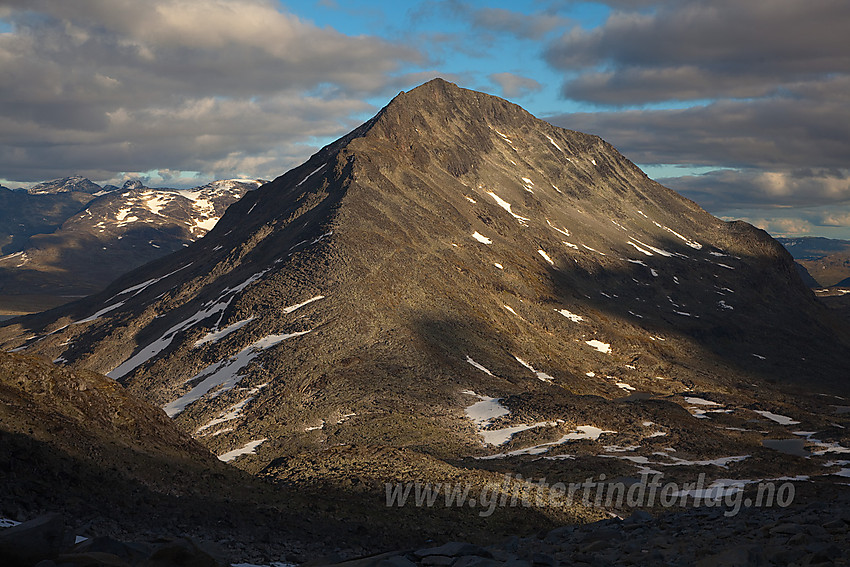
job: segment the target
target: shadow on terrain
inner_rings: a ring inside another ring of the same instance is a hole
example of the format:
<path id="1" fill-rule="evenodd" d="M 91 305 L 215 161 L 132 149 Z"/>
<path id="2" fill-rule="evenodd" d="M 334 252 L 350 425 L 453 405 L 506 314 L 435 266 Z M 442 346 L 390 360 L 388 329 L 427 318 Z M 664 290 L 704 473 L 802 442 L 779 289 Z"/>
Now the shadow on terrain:
<path id="1" fill-rule="evenodd" d="M 28 265 L 17 268 L 0 268 L 0 294 L 41 294 L 47 296 L 89 295 L 98 293 L 124 274 L 152 261 L 183 248 L 186 235 L 182 227 L 175 224 L 163 227 L 134 227 L 124 233 L 121 239 L 111 238 L 102 240 L 92 235 L 76 235 L 73 239 L 60 237 L 55 234 L 33 236 L 31 240 L 32 257 Z"/>
<path id="2" fill-rule="evenodd" d="M 549 269 L 549 292 L 567 307 L 578 303 L 654 334 L 679 337 L 699 346 L 701 352 L 673 352 L 674 360 L 699 371 L 699 359 L 713 359 L 733 369 L 759 377 L 769 383 L 809 392 L 812 386 L 846 392 L 850 386 L 846 377 L 850 375 L 850 321 L 838 317 L 814 298 L 810 289 L 800 280 L 790 256 L 778 243 L 766 241 L 767 235 L 751 227 L 743 237 L 758 240 L 757 245 L 766 253 L 739 258 L 712 258 L 713 262 L 731 264 L 736 270 L 713 266 L 704 260 L 695 261 L 676 258 L 640 258 L 659 272 L 660 278 L 647 277 L 649 269 L 632 263 L 626 270 L 600 267 L 590 279 L 573 271 L 573 266 L 564 270 L 555 267 Z M 706 253 L 681 247 L 675 240 L 660 243 L 661 248 L 695 257 Z M 708 268 L 723 274 L 725 283 L 706 282 L 703 276 Z M 715 293 L 717 287 L 730 287 L 735 293 Z M 732 305 L 734 309 L 718 308 L 720 299 Z M 638 290 L 641 296 L 629 296 L 625 290 Z M 674 273 L 665 272 L 666 265 L 676 266 Z M 672 284 L 671 275 L 677 275 L 681 284 Z M 651 284 L 644 287 L 634 283 L 634 279 Z M 691 317 L 675 314 L 676 310 L 690 313 Z M 601 291 L 620 297 L 604 297 Z"/>

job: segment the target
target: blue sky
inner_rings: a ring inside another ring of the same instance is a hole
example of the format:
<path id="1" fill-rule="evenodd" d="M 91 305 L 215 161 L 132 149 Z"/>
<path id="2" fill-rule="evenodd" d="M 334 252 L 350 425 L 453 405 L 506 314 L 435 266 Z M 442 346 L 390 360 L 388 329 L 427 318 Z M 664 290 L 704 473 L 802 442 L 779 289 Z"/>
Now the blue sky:
<path id="1" fill-rule="evenodd" d="M 273 178 L 300 163 L 319 146 L 343 134 L 373 114 L 393 96 L 436 76 L 511 100 L 552 124 L 601 135 L 655 178 L 723 218 L 743 218 L 777 235 L 819 235 L 850 239 L 850 46 L 844 37 L 850 26 L 850 4 L 843 0 L 617 0 L 519 0 L 515 2 L 334 0 L 279 2 L 275 0 L 77 0 L 73 3 L 44 0 L 0 0 L 0 185 L 20 187 L 79 173 L 103 184 L 141 177 L 150 186 L 189 186 L 224 177 Z"/>

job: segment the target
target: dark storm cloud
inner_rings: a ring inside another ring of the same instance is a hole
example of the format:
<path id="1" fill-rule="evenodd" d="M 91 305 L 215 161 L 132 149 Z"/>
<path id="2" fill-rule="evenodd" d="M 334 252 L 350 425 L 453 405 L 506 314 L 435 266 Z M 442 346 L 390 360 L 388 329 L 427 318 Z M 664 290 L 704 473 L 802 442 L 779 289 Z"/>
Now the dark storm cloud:
<path id="1" fill-rule="evenodd" d="M 269 178 L 281 172 L 288 159 L 301 159 L 308 150 L 298 143 L 343 132 L 349 126 L 344 120 L 354 112 L 370 110 L 361 98 L 385 91 L 402 64 L 423 61 L 418 51 L 369 36 L 350 37 L 278 11 L 276 3 L 265 0 L 232 0 L 223 4 L 197 0 L 156 0 L 148 2 L 125 0 L 85 0 L 73 2 L 4 1 L 0 15 L 15 31 L 0 35 L 0 171 L 0 176 L 21 181 L 40 180 L 72 171 L 112 173 L 156 167 L 213 172 L 232 177 L 242 171 Z"/>
<path id="2" fill-rule="evenodd" d="M 548 120 L 562 127 L 598 134 L 616 146 L 635 162 L 646 164 L 674 164 L 727 167 L 800 168 L 810 167 L 831 168 L 848 167 L 850 159 L 850 77 L 838 77 L 818 82 L 795 85 L 774 96 L 753 100 L 722 100 L 705 105 L 681 109 L 635 110 L 570 114 L 550 116 Z"/>
<path id="3" fill-rule="evenodd" d="M 850 201 L 850 170 L 834 169 L 830 170 L 818 169 L 762 170 L 758 169 L 731 169 L 714 171 L 699 175 L 690 175 L 658 179 L 661 183 L 691 198 L 707 209 L 717 211 L 750 207 L 773 208 L 811 206 L 827 204 L 843 204 Z"/>
<path id="4" fill-rule="evenodd" d="M 567 128 L 598 134 L 615 146 L 633 161 L 643 164 L 670 164 L 718 168 L 710 173 L 663 179 L 664 184 L 685 194 L 710 210 L 719 210 L 739 206 L 793 206 L 829 203 L 850 199 L 850 181 L 847 174 L 850 161 L 850 105 L 848 101 L 850 79 L 842 77 L 820 82 L 798 85 L 779 96 L 747 101 L 726 100 L 687 109 L 639 110 L 573 114 L 548 117 L 551 122 Z"/>
<path id="5" fill-rule="evenodd" d="M 606 1 L 614 10 L 602 26 L 589 30 L 575 28 L 548 45 L 545 56 L 550 65 L 565 72 L 562 94 L 568 98 L 593 102 L 606 111 L 555 116 L 550 119 L 560 126 L 599 134 L 640 165 L 671 164 L 716 169 L 706 174 L 664 178 L 664 182 L 713 211 L 739 207 L 795 207 L 844 202 L 849 198 L 850 128 L 850 45 L 844 40 L 850 20 L 850 3 L 834 0 L 766 0 L 755 2 L 686 0 L 679 2 Z M 641 110 L 649 102 L 691 101 L 691 107 Z M 817 219 L 807 219 L 805 223 L 817 224 Z"/>
<path id="6" fill-rule="evenodd" d="M 498 8 L 482 8 L 471 12 L 471 21 L 474 27 L 486 30 L 508 33 L 524 39 L 541 39 L 549 32 L 566 24 L 567 20 L 551 14 L 542 13 L 529 15 Z"/>
<path id="7" fill-rule="evenodd" d="M 843 0 L 765 0 L 754 2 L 735 0 L 685 1 L 655 4 L 653 11 L 616 10 L 601 27 L 589 30 L 574 28 L 547 46 L 545 57 L 553 67 L 567 71 L 583 70 L 581 75 L 564 83 L 563 94 L 569 98 L 612 104 L 628 104 L 672 100 L 762 96 L 783 85 L 850 71 L 850 54 L 845 37 L 850 14 L 850 4 Z M 646 3 L 619 2 L 619 7 L 643 7 Z"/>

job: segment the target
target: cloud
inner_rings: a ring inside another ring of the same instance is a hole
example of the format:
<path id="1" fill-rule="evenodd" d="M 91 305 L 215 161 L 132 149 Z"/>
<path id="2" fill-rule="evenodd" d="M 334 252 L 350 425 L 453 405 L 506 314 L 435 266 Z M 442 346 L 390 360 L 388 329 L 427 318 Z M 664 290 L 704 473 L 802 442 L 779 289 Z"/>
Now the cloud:
<path id="1" fill-rule="evenodd" d="M 850 170 L 801 170 L 767 171 L 758 169 L 730 170 L 714 171 L 700 175 L 691 175 L 658 179 L 659 182 L 689 197 L 711 211 L 758 206 L 763 207 L 809 207 L 819 205 L 850 202 Z"/>
<path id="2" fill-rule="evenodd" d="M 460 0 L 428 0 L 419 4 L 410 13 L 411 20 L 416 22 L 431 18 L 448 17 L 467 21 L 474 30 L 508 35 L 527 40 L 539 40 L 555 29 L 566 26 L 571 21 L 551 11 L 534 12 L 529 14 L 501 8 L 475 8 L 468 3 Z"/>
<path id="3" fill-rule="evenodd" d="M 811 223 L 804 219 L 775 217 L 770 218 L 756 217 L 728 217 L 723 220 L 742 220 L 762 229 L 775 236 L 780 236 L 791 237 L 805 235 L 811 233 L 813 228 Z"/>
<path id="4" fill-rule="evenodd" d="M 781 164 L 791 167 L 842 167 L 850 163 L 850 137 L 845 126 L 850 120 L 850 77 L 839 77 L 817 82 L 793 86 L 780 95 L 763 99 L 746 101 L 728 100 L 683 109 L 639 110 L 567 114 L 551 116 L 546 119 L 561 126 L 598 134 L 623 150 L 633 159 L 641 163 L 667 163 L 774 167 Z"/>
<path id="5" fill-rule="evenodd" d="M 169 107 L 128 109 L 120 108 L 108 114 L 108 124 L 101 130 L 90 132 L 42 129 L 41 140 L 22 146 L 17 132 L 2 127 L 4 121 L 0 120 L 0 161 L 6 178 L 21 180 L 59 177 L 72 171 L 97 179 L 107 179 L 119 172 L 148 170 L 153 168 L 201 171 L 218 178 L 245 174 L 270 178 L 301 162 L 310 149 L 302 144 L 304 140 L 333 136 L 354 127 L 346 118 L 353 113 L 371 108 L 358 100 L 341 98 L 326 100 L 291 93 L 251 100 L 208 97 L 186 100 Z M 24 126 L 19 136 L 28 134 Z"/>
<path id="6" fill-rule="evenodd" d="M 530 93 L 539 91 L 543 88 L 539 82 L 531 78 L 507 72 L 490 74 L 488 77 L 494 84 L 498 86 L 504 96 L 510 98 L 518 98 Z"/>
<path id="7" fill-rule="evenodd" d="M 846 98 L 847 79 L 836 79 L 814 85 L 807 85 L 781 97 L 752 101 L 721 101 L 703 106 L 683 109 L 582 113 L 549 117 L 549 121 L 567 128 L 598 134 L 613 144 L 630 159 L 640 164 L 675 164 L 685 169 L 694 166 L 717 168 L 704 174 L 675 176 L 675 170 L 659 182 L 686 195 L 712 212 L 744 207 L 807 207 L 850 200 L 850 137 L 844 126 L 850 119 L 850 110 Z"/>
<path id="8" fill-rule="evenodd" d="M 820 226 L 837 227 L 850 227 L 850 211 L 844 211 L 842 212 L 831 212 L 822 214 L 817 220 L 817 224 Z"/>
<path id="9" fill-rule="evenodd" d="M 370 96 L 387 94 L 406 65 L 419 65 L 425 58 L 410 47 L 367 36 L 351 37 L 282 12 L 272 0 L 153 0 L 142 3 L 129 0 L 83 0 L 71 3 L 42 0 L 6 0 L 4 19 L 13 25 L 13 33 L 0 34 L 0 76 L 4 76 L 0 99 L 0 170 L 7 179 L 27 181 L 66 175 L 68 171 L 89 173 L 98 180 L 126 171 L 144 171 L 148 168 L 207 171 L 224 176 L 243 174 L 274 177 L 310 153 L 304 142 L 343 133 L 353 126 L 348 117 L 374 109 L 361 101 Z"/>
<path id="10" fill-rule="evenodd" d="M 683 65 L 675 67 L 643 68 L 626 68 L 615 71 L 585 72 L 565 85 L 562 90 L 564 96 L 572 99 L 616 106 L 643 104 L 660 100 L 679 101 L 714 98 L 720 96 L 736 98 L 749 98 L 766 96 L 776 91 L 776 86 L 756 75 L 738 76 L 721 73 L 693 65 Z"/>
<path id="11" fill-rule="evenodd" d="M 473 27 L 481 29 L 510 34 L 522 39 L 540 40 L 549 32 L 568 23 L 566 19 L 548 13 L 524 14 L 500 8 L 482 8 L 471 12 L 471 20 Z"/>
<path id="12" fill-rule="evenodd" d="M 646 6 L 646 2 L 612 2 L 617 8 L 602 26 L 588 30 L 575 27 L 547 46 L 544 57 L 552 67 L 568 72 L 585 71 L 564 83 L 563 93 L 566 97 L 595 102 L 630 104 L 659 101 L 762 96 L 780 86 L 850 72 L 850 52 L 843 37 L 850 17 L 850 4 L 842 0 L 819 0 L 813 3 L 794 0 L 762 0 L 757 2 L 684 0 L 679 2 L 654 2 L 652 12 L 629 10 Z"/>
<path id="13" fill-rule="evenodd" d="M 845 202 L 826 207 L 822 206 L 791 209 L 743 209 L 725 214 L 719 217 L 724 220 L 743 220 L 778 236 L 800 236 L 813 233 L 840 238 L 847 238 L 847 229 L 850 225 L 850 202 Z"/>

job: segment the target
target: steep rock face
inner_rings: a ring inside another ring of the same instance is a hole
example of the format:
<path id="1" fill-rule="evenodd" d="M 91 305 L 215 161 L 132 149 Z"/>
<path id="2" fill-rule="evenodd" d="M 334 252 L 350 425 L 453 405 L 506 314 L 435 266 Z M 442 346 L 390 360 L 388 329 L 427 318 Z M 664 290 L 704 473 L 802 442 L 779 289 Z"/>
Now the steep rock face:
<path id="1" fill-rule="evenodd" d="M 600 138 L 550 126 L 509 102 L 437 80 L 397 97 L 373 119 L 286 174 L 240 199 L 203 240 L 119 279 L 102 294 L 4 328 L 4 344 L 109 374 L 166 411 L 214 452 L 250 470 L 297 476 L 281 459 L 334 446 L 390 445 L 446 459 L 512 450 L 555 455 L 572 432 L 612 431 L 609 443 L 658 451 L 660 441 L 697 457 L 723 450 L 763 454 L 760 436 L 743 426 L 760 411 L 795 412 L 823 428 L 830 421 L 792 393 L 829 387 L 846 390 L 847 342 L 799 279 L 790 255 L 764 232 L 740 222 L 725 223 L 652 180 Z M 482 419 L 469 410 L 479 400 L 497 411 Z M 711 421 L 698 406 L 705 397 L 718 408 Z M 483 443 L 476 426 L 503 431 Z M 602 446 L 581 444 L 581 452 L 600 453 Z"/>

